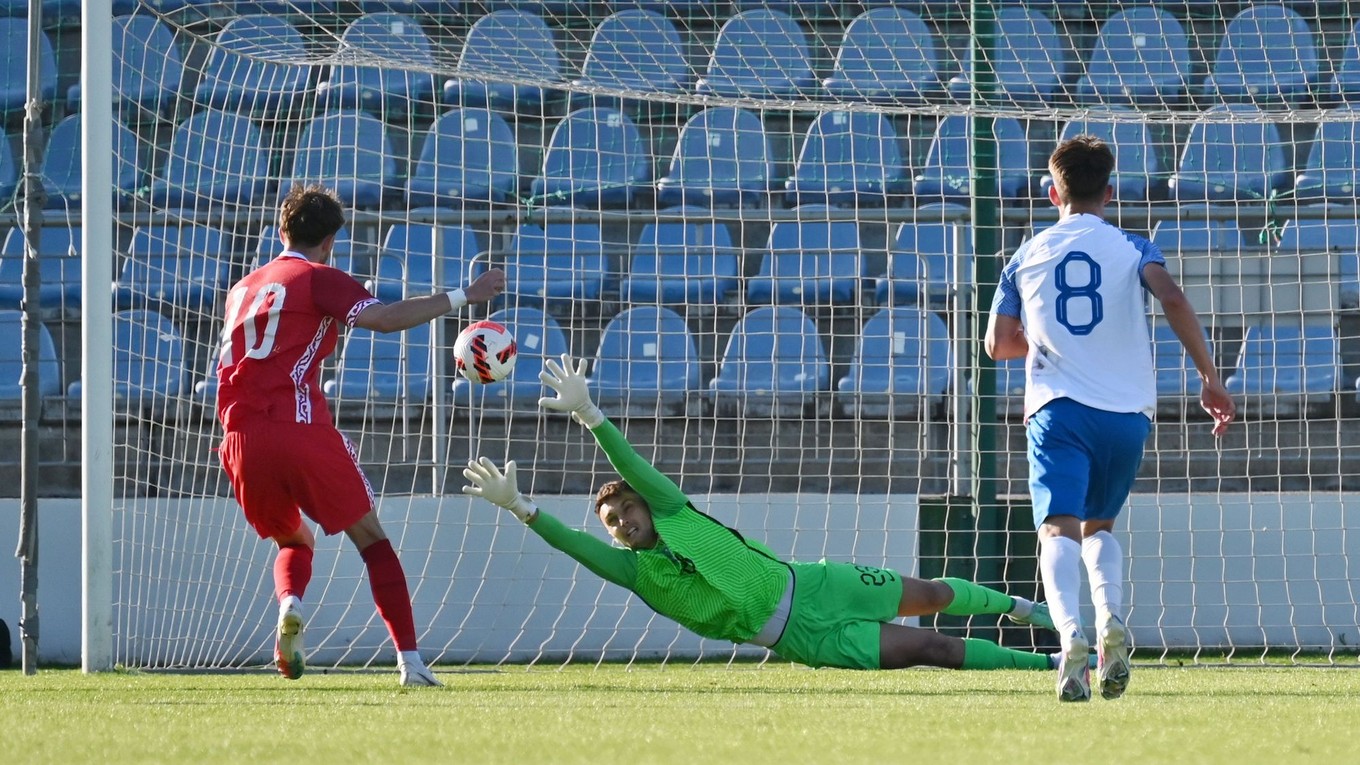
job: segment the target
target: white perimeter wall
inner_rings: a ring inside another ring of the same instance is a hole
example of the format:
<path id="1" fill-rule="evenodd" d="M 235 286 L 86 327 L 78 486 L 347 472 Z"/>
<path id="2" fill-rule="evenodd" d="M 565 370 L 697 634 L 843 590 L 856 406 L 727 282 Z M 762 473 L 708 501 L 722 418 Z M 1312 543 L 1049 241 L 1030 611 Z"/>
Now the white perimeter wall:
<path id="1" fill-rule="evenodd" d="M 1356 646 L 1360 584 L 1360 496 L 1250 495 L 1136 495 L 1121 521 L 1120 537 L 1131 557 L 1128 596 L 1136 641 L 1145 646 Z M 730 652 L 730 644 L 702 640 L 655 614 L 619 588 L 604 584 L 498 510 L 462 497 L 383 499 L 380 514 L 399 549 L 410 580 L 423 651 L 444 662 L 524 660 L 541 653 L 587 659 Z M 128 605 L 115 607 L 136 663 L 204 665 L 265 663 L 272 648 L 271 544 L 255 540 L 230 499 L 138 500 L 158 517 L 191 518 L 195 529 L 178 544 L 140 548 L 134 565 L 157 576 L 134 586 L 115 576 L 116 601 L 152 604 L 147 617 L 125 622 Z M 699 508 L 796 559 L 811 560 L 826 557 L 916 572 L 917 502 L 915 496 L 790 495 L 694 496 Z M 339 536 L 319 542 L 314 583 L 308 592 L 310 650 L 316 663 L 391 660 L 385 632 L 374 613 L 359 557 Z M 53 498 L 40 502 L 40 661 L 78 664 L 80 642 L 80 501 Z M 19 563 L 14 557 L 19 502 L 0 499 L 0 618 L 9 623 L 18 657 Z M 571 524 L 588 524 L 585 497 L 544 497 L 539 504 Z"/>

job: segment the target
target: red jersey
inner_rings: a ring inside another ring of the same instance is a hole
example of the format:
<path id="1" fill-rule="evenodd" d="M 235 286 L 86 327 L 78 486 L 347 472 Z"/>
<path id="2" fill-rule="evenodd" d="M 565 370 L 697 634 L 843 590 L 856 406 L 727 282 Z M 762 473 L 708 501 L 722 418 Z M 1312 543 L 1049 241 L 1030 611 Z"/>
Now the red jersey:
<path id="1" fill-rule="evenodd" d="M 313 263 L 297 253 L 286 252 L 242 278 L 228 291 L 218 368 L 218 418 L 229 433 L 253 419 L 329 425 L 333 423 L 319 383 L 319 364 L 336 349 L 339 321 L 350 327 L 363 309 L 379 301 L 349 274 L 330 266 Z"/>

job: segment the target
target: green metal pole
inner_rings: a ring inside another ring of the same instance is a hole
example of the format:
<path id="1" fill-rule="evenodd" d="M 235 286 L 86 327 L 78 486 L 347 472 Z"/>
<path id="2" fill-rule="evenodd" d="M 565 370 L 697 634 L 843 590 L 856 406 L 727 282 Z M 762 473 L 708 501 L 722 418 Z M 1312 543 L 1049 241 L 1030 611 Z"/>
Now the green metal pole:
<path id="1" fill-rule="evenodd" d="M 996 404 L 994 396 L 996 368 L 981 348 L 998 271 L 994 257 L 1001 249 L 1000 199 L 997 143 L 994 134 L 992 118 L 979 114 L 980 108 L 997 102 L 997 79 L 991 64 L 1000 45 L 1005 43 L 997 36 L 995 0 L 972 0 L 970 10 L 972 87 L 971 102 L 974 111 L 971 132 L 973 174 L 971 202 L 974 266 L 972 289 L 961 289 L 959 294 L 972 296 L 965 313 L 971 318 L 961 330 L 966 333 L 968 354 L 974 374 L 971 442 L 973 466 L 971 488 L 977 532 L 977 582 L 995 585 L 1002 584 L 1005 568 L 1005 512 L 997 500 L 998 472 Z"/>

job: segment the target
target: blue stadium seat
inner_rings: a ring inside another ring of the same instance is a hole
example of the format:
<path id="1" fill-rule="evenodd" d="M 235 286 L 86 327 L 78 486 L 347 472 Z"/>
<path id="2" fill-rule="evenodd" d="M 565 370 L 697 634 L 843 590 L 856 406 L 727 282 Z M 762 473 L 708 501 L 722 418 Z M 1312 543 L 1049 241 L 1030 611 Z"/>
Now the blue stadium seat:
<path id="1" fill-rule="evenodd" d="M 625 275 L 619 290 L 627 302 L 702 305 L 711 306 L 724 301 L 739 284 L 738 249 L 734 247 L 727 228 L 723 223 L 709 220 L 654 221 L 644 226 Z M 681 207 L 664 210 L 664 214 L 692 215 L 702 219 L 707 210 Z"/>
<path id="2" fill-rule="evenodd" d="M 816 220 L 829 209 L 821 206 L 803 206 L 795 209 L 801 214 L 797 221 L 777 221 L 771 226 L 766 251 L 760 265 L 759 273 L 748 281 L 747 300 L 753 304 L 832 305 L 852 305 L 857 303 L 863 275 L 862 270 L 858 224 L 852 220 Z"/>
<path id="3" fill-rule="evenodd" d="M 695 85 L 699 94 L 727 97 L 780 98 L 804 97 L 813 94 L 816 84 L 806 35 L 794 20 L 786 14 L 776 10 L 756 9 L 733 15 L 721 27 L 705 72 Z"/>
<path id="4" fill-rule="evenodd" d="M 559 94 L 539 86 L 513 84 L 513 78 L 541 81 L 557 81 L 563 79 L 563 60 L 547 24 L 539 16 L 517 10 L 509 9 L 493 12 L 478 18 L 469 30 L 461 52 L 458 68 L 464 79 L 449 79 L 443 85 L 445 102 L 467 106 L 480 106 L 530 115 L 542 116 L 551 102 L 557 100 Z M 478 74 L 484 75 L 488 80 L 476 80 Z"/>
<path id="5" fill-rule="evenodd" d="M 330 265 L 350 274 L 360 281 L 372 274 L 373 265 L 369 260 L 362 244 L 354 242 L 347 228 L 343 228 L 338 231 L 333 245 Z M 262 228 L 257 240 L 257 245 L 248 267 L 252 270 L 267 263 L 284 250 L 276 226 L 269 225 Z"/>
<path id="6" fill-rule="evenodd" d="M 308 121 L 302 131 L 293 159 L 290 177 L 322 183 L 334 190 L 345 205 L 360 209 L 375 209 L 400 199 L 401 191 L 395 154 L 383 122 L 371 115 L 357 110 L 343 110 L 321 114 Z"/>
<path id="7" fill-rule="evenodd" d="M 434 75 L 430 73 L 435 67 L 431 42 L 414 18 L 400 13 L 376 13 L 362 16 L 350 23 L 342 35 L 341 45 L 355 50 L 352 55 L 381 59 L 388 62 L 399 62 L 410 68 L 359 66 L 349 63 L 331 64 L 326 80 L 317 87 L 324 105 L 332 108 L 361 109 L 389 122 L 400 122 L 412 115 L 432 112 L 435 90 Z"/>
<path id="8" fill-rule="evenodd" d="M 349 0 L 363 13 L 395 12 L 416 16 L 434 17 L 455 15 L 463 11 L 463 0 Z M 338 0 L 329 0 L 334 4 L 338 4 Z"/>
<path id="9" fill-rule="evenodd" d="M 734 327 L 719 362 L 717 375 L 709 384 L 709 397 L 718 416 L 759 417 L 781 416 L 802 417 L 818 400 L 820 394 L 830 389 L 830 365 L 817 328 L 808 316 L 794 306 L 764 306 L 747 313 Z"/>
<path id="10" fill-rule="evenodd" d="M 1160 221 L 1154 226 L 1151 241 L 1165 253 L 1170 255 L 1183 251 L 1222 253 L 1239 253 L 1246 245 L 1242 232 L 1235 223 L 1227 220 L 1208 220 L 1196 215 Z"/>
<path id="11" fill-rule="evenodd" d="M 1009 6 L 997 11 L 996 22 L 998 48 L 993 65 L 997 91 L 995 98 L 999 102 L 1029 106 L 1044 106 L 1066 96 L 1066 83 L 1075 60 L 1070 44 L 1047 17 L 1032 8 Z M 957 99 L 967 100 L 972 89 L 966 73 L 954 77 L 949 84 L 950 93 Z"/>
<path id="12" fill-rule="evenodd" d="M 1182 24 L 1167 11 L 1152 7 L 1134 7 L 1114 14 L 1102 24 L 1084 76 L 1075 85 L 1075 96 L 1080 103 L 1172 108 L 1183 104 L 1189 92 L 1192 66 L 1190 45 Z"/>
<path id="13" fill-rule="evenodd" d="M 608 0 L 607 5 L 608 9 L 614 12 L 631 9 L 640 9 L 683 17 L 698 15 L 707 19 L 712 12 L 713 4 L 711 0 Z"/>
<path id="14" fill-rule="evenodd" d="M 575 111 L 565 117 L 554 130 L 544 155 L 542 175 L 534 179 L 531 190 L 532 203 L 599 208 L 629 206 L 633 196 L 651 180 L 651 160 L 647 147 L 635 126 L 627 116 L 615 109 L 592 108 Z"/>
<path id="15" fill-rule="evenodd" d="M 602 331 L 589 382 L 594 400 L 606 411 L 622 416 L 650 416 L 685 415 L 690 394 L 701 390 L 700 361 L 695 341 L 684 319 L 669 308 L 658 306 L 637 306 L 622 311 L 609 321 Z"/>
<path id="16" fill-rule="evenodd" d="M 788 204 L 873 205 L 883 206 L 897 201 L 910 190 L 911 180 L 894 128 L 883 115 L 864 112 L 833 111 L 820 114 L 809 127 L 791 177 L 786 183 Z"/>
<path id="17" fill-rule="evenodd" d="M 291 112 L 297 107 L 310 89 L 311 67 L 303 63 L 308 57 L 304 39 L 295 27 L 281 16 L 258 14 L 233 18 L 218 34 L 214 44 L 209 50 L 202 77 L 194 90 L 197 103 L 225 110 L 268 113 Z"/>
<path id="18" fill-rule="evenodd" d="M 454 402 L 457 407 L 474 409 L 480 414 L 497 410 L 517 410 L 539 412 L 538 400 L 549 391 L 538 379 L 545 359 L 558 360 L 562 354 L 570 353 L 567 335 L 555 319 L 538 309 L 529 307 L 513 307 L 495 311 L 487 319 L 507 327 L 515 338 L 517 353 L 515 365 L 510 373 L 504 380 L 484 385 L 473 383 L 459 375 L 453 383 Z"/>
<path id="19" fill-rule="evenodd" d="M 1344 310 L 1351 310 L 1360 307 L 1360 223 L 1344 214 L 1340 219 L 1309 219 L 1299 218 L 1288 223 L 1282 230 L 1277 251 L 1281 253 L 1331 253 L 1338 259 L 1334 269 L 1338 275 L 1336 302 L 1338 307 Z"/>
<path id="20" fill-rule="evenodd" d="M 812 20 L 823 18 L 838 18 L 845 6 L 850 4 L 833 0 L 739 0 L 735 4 L 738 11 L 766 8 Z"/>
<path id="21" fill-rule="evenodd" d="M 451 290 L 465 283 L 472 259 L 480 250 L 473 230 L 460 225 L 440 225 L 413 223 L 397 223 L 388 230 L 378 257 L 373 281 L 367 285 L 371 293 L 387 304 L 407 298 Z M 435 271 L 435 254 L 437 250 L 441 260 L 442 278 L 436 286 Z M 440 248 L 436 248 L 436 235 L 440 236 Z"/>
<path id="22" fill-rule="evenodd" d="M 574 86 L 635 93 L 676 95 L 688 91 L 692 72 L 685 56 L 685 45 L 674 25 L 665 17 L 655 12 L 635 9 L 614 13 L 603 20 L 595 29 L 582 69 L 582 77 L 574 82 Z M 576 108 L 595 106 L 617 108 L 636 118 L 650 118 L 666 113 L 667 102 L 576 92 L 571 95 L 571 107 Z"/>
<path id="23" fill-rule="evenodd" d="M 79 209 L 82 205 L 83 148 L 81 130 L 81 115 L 75 114 L 66 117 L 53 128 L 44 152 L 40 173 L 46 198 L 45 209 Z M 115 210 L 131 201 L 142 184 L 144 175 L 142 144 L 135 134 L 115 118 L 112 128 L 114 199 Z M 8 198 L 13 190 L 6 191 L 3 185 L 3 157 L 0 155 L 0 198 Z"/>
<path id="24" fill-rule="evenodd" d="M 867 418 L 913 417 L 928 407 L 942 401 L 950 380 L 948 328 L 937 314 L 908 307 L 882 308 L 867 321 L 861 331 L 855 354 L 847 374 L 837 382 L 838 398 L 846 415 Z"/>
<path id="25" fill-rule="evenodd" d="M 23 314 L 17 310 L 0 310 L 0 419 L 11 421 L 17 420 L 21 414 L 23 390 L 21 383 L 23 368 L 22 341 L 22 324 Z M 38 395 L 43 398 L 60 395 L 63 389 L 60 365 L 51 333 L 44 324 L 39 323 L 38 358 Z M 697 380 L 697 364 L 695 375 Z"/>
<path id="26" fill-rule="evenodd" d="M 1346 102 L 1348 103 L 1360 101 L 1360 21 L 1357 21 L 1348 36 L 1346 46 L 1340 57 L 1334 64 L 1335 73 L 1326 94 L 1329 100 Z"/>
<path id="27" fill-rule="evenodd" d="M 571 303 L 597 300 L 604 288 L 606 269 L 603 240 L 599 226 L 594 224 L 552 222 L 545 229 L 533 224 L 521 224 L 508 244 L 503 264 L 508 278 L 504 297 L 522 305 L 541 303 Z M 478 257 L 478 265 L 484 265 L 483 258 Z"/>
<path id="28" fill-rule="evenodd" d="M 22 112 L 27 102 L 27 77 L 28 22 L 26 18 L 0 18 L 0 68 L 0 119 L 7 119 Z M 39 42 L 39 97 L 49 107 L 56 99 L 57 87 L 57 65 L 50 39 L 43 33 Z"/>
<path id="29" fill-rule="evenodd" d="M 228 286 L 231 255 L 226 244 L 227 234 L 220 229 L 204 225 L 187 223 L 182 225 L 140 227 L 134 230 L 122 268 L 115 285 L 115 301 L 120 309 L 141 308 L 164 302 L 177 310 L 212 313 L 217 298 Z"/>
<path id="30" fill-rule="evenodd" d="M 1171 414 L 1178 414 L 1199 409 L 1197 404 L 1201 386 L 1196 366 L 1170 325 L 1162 317 L 1158 316 L 1153 319 L 1151 335 L 1153 362 L 1159 411 Z M 1203 336 L 1213 356 L 1213 347 L 1207 330 Z"/>
<path id="31" fill-rule="evenodd" d="M 1336 391 L 1340 368 L 1339 342 L 1334 328 L 1329 324 L 1319 324 L 1278 317 L 1247 327 L 1235 371 L 1223 383 L 1230 393 L 1247 397 L 1247 407 L 1265 416 L 1290 416 L 1302 414 L 1331 402 L 1332 394 Z"/>
<path id="32" fill-rule="evenodd" d="M 516 201 L 518 190 L 518 143 L 513 131 L 500 114 L 484 108 L 456 108 L 441 115 L 430 127 L 409 182 L 408 201 L 412 207 L 451 207 L 511 203 Z"/>
<path id="33" fill-rule="evenodd" d="M 1 127 L 0 130 L 0 209 L 9 208 L 13 203 L 17 208 L 18 202 L 16 195 L 18 191 L 20 169 L 11 148 L 11 142 L 9 137 Z"/>
<path id="34" fill-rule="evenodd" d="M 926 205 L 918 209 L 918 221 L 899 225 L 889 250 L 886 274 L 876 280 L 875 299 L 880 305 L 902 305 L 925 304 L 941 306 L 954 291 L 956 285 L 965 283 L 970 277 L 972 265 L 972 233 L 970 224 L 953 216 L 968 212 L 965 206 L 949 203 Z M 940 213 L 939 220 L 930 220 L 934 212 Z M 957 251 L 962 258 L 954 257 Z"/>
<path id="35" fill-rule="evenodd" d="M 187 373 L 185 365 L 185 343 L 182 332 L 169 318 L 153 311 L 137 309 L 120 311 L 113 317 L 113 397 L 120 411 L 162 411 L 171 404 L 170 400 L 187 392 Z M 83 381 L 77 380 L 67 388 L 67 399 L 78 401 L 83 393 Z"/>
<path id="36" fill-rule="evenodd" d="M 418 406 L 429 400 L 433 387 L 434 374 L 429 324 L 420 324 L 405 331 L 383 334 L 356 327 L 347 332 L 335 377 L 324 382 L 323 389 L 328 399 L 337 400 L 336 415 L 346 416 L 355 409 L 365 411 L 375 404 L 385 409 L 392 406 Z"/>
<path id="37" fill-rule="evenodd" d="M 40 283 L 38 308 L 45 314 L 78 314 L 81 309 L 82 287 L 81 226 L 43 228 L 38 242 Z M 0 255 L 0 309 L 19 309 L 22 305 L 23 288 L 22 275 L 26 244 L 22 228 L 14 227 L 7 232 Z"/>
<path id="38" fill-rule="evenodd" d="M 1360 196 L 1360 134 L 1357 130 L 1356 118 L 1360 116 L 1360 108 L 1344 105 L 1331 113 L 1340 116 L 1340 121 L 1324 120 L 1320 123 L 1304 168 L 1294 179 L 1294 197 L 1304 200 L 1317 200 L 1354 204 Z"/>
<path id="39" fill-rule="evenodd" d="M 1203 87 L 1205 97 L 1218 102 L 1231 103 L 1254 103 L 1260 106 L 1297 106 L 1310 99 L 1321 81 L 1321 60 L 1314 35 L 1307 22 L 1296 12 L 1279 4 L 1263 4 L 1249 6 L 1229 22 Z"/>
<path id="40" fill-rule="evenodd" d="M 183 59 L 176 44 L 174 31 L 153 15 L 135 14 L 113 18 L 111 45 L 113 52 L 112 84 L 114 111 L 130 122 L 140 122 L 147 118 L 156 119 L 171 113 L 184 75 Z M 70 113 L 79 113 L 82 98 L 79 83 L 68 90 L 67 107 Z"/>
<path id="41" fill-rule="evenodd" d="M 823 81 L 823 88 L 830 95 L 841 99 L 884 103 L 921 104 L 944 95 L 944 55 L 939 39 L 916 13 L 896 8 L 877 8 L 865 12 L 853 20 L 847 28 L 838 50 L 832 74 Z"/>
<path id="42" fill-rule="evenodd" d="M 1128 113 L 1135 120 L 1100 121 L 1089 119 L 1074 119 L 1065 125 L 1059 137 L 1060 143 L 1081 134 L 1094 135 L 1108 144 L 1114 152 L 1115 164 L 1110 180 L 1114 190 L 1114 200 L 1121 202 L 1142 202 L 1165 198 L 1167 175 L 1161 168 L 1149 124 L 1137 120 L 1132 113 Z M 1041 180 L 1041 193 L 1046 196 L 1052 181 L 1051 176 L 1045 175 Z"/>
<path id="43" fill-rule="evenodd" d="M 1176 171 L 1168 181 L 1173 198 L 1179 201 L 1231 200 L 1238 201 L 1264 200 L 1289 187 L 1292 181 L 1284 144 L 1274 123 L 1264 121 L 1263 115 L 1253 106 L 1242 104 L 1216 106 L 1193 124 Z M 1214 117 L 1228 111 L 1237 112 L 1245 121 L 1226 122 Z"/>
<path id="44" fill-rule="evenodd" d="M 940 120 L 929 148 L 925 164 L 915 178 L 913 193 L 919 204 L 946 202 L 970 203 L 971 128 L 970 117 L 962 115 L 950 115 Z M 1015 118 L 996 118 L 993 132 L 998 144 L 999 189 L 1002 197 L 1008 199 L 1029 199 L 1033 194 L 1033 181 L 1030 171 L 1029 151 L 1024 129 Z"/>
<path id="45" fill-rule="evenodd" d="M 206 108 L 192 115 L 177 128 L 172 138 L 167 158 L 160 174 L 153 179 L 149 191 L 150 202 L 159 206 L 184 208 L 200 206 L 216 211 L 216 205 L 256 205 L 269 189 L 268 154 L 264 137 L 259 128 L 245 116 Z"/>
<path id="46" fill-rule="evenodd" d="M 657 182 L 657 199 L 661 205 L 696 205 L 712 207 L 759 203 L 769 190 L 774 174 L 771 145 L 760 119 L 748 110 L 715 106 L 692 116 L 680 131 L 668 173 Z"/>

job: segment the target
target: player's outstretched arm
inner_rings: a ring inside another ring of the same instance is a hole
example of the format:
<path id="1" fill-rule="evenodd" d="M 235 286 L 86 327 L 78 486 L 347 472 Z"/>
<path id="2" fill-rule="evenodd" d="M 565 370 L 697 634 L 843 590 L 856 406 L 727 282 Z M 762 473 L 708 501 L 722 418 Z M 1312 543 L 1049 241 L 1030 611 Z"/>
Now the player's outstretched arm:
<path id="1" fill-rule="evenodd" d="M 556 396 L 540 398 L 539 405 L 544 408 L 570 414 L 579 422 L 589 428 L 595 428 L 605 421 L 606 417 L 590 398 L 585 371 L 588 363 L 585 359 L 573 360 L 570 355 L 562 354 L 560 364 L 551 358 L 544 361 L 544 370 L 539 374 L 540 381 L 555 392 Z"/>
<path id="2" fill-rule="evenodd" d="M 1193 307 L 1173 278 L 1164 267 L 1156 263 L 1150 263 L 1142 269 L 1142 277 L 1148 288 L 1158 300 L 1167 321 L 1193 361 L 1201 381 L 1200 404 L 1215 421 L 1213 432 L 1215 436 L 1221 436 L 1235 417 L 1236 411 L 1234 400 L 1223 385 L 1204 337 L 1204 330 Z"/>
<path id="3" fill-rule="evenodd" d="M 527 524 L 532 524 L 538 513 L 537 507 L 521 494 L 517 487 L 516 474 L 516 464 L 513 460 L 506 463 L 504 473 L 488 458 L 482 457 L 477 460 L 469 461 L 467 468 L 463 469 L 463 474 L 470 484 L 461 488 L 464 494 L 480 497 L 511 512 L 519 520 Z"/>
<path id="4" fill-rule="evenodd" d="M 388 304 L 375 303 L 362 310 L 354 321 L 354 325 L 377 332 L 386 333 L 405 330 L 426 323 L 471 304 L 484 303 L 493 299 L 503 291 L 505 283 L 505 273 L 499 269 L 489 269 L 466 287 L 448 293 L 409 298 Z"/>

